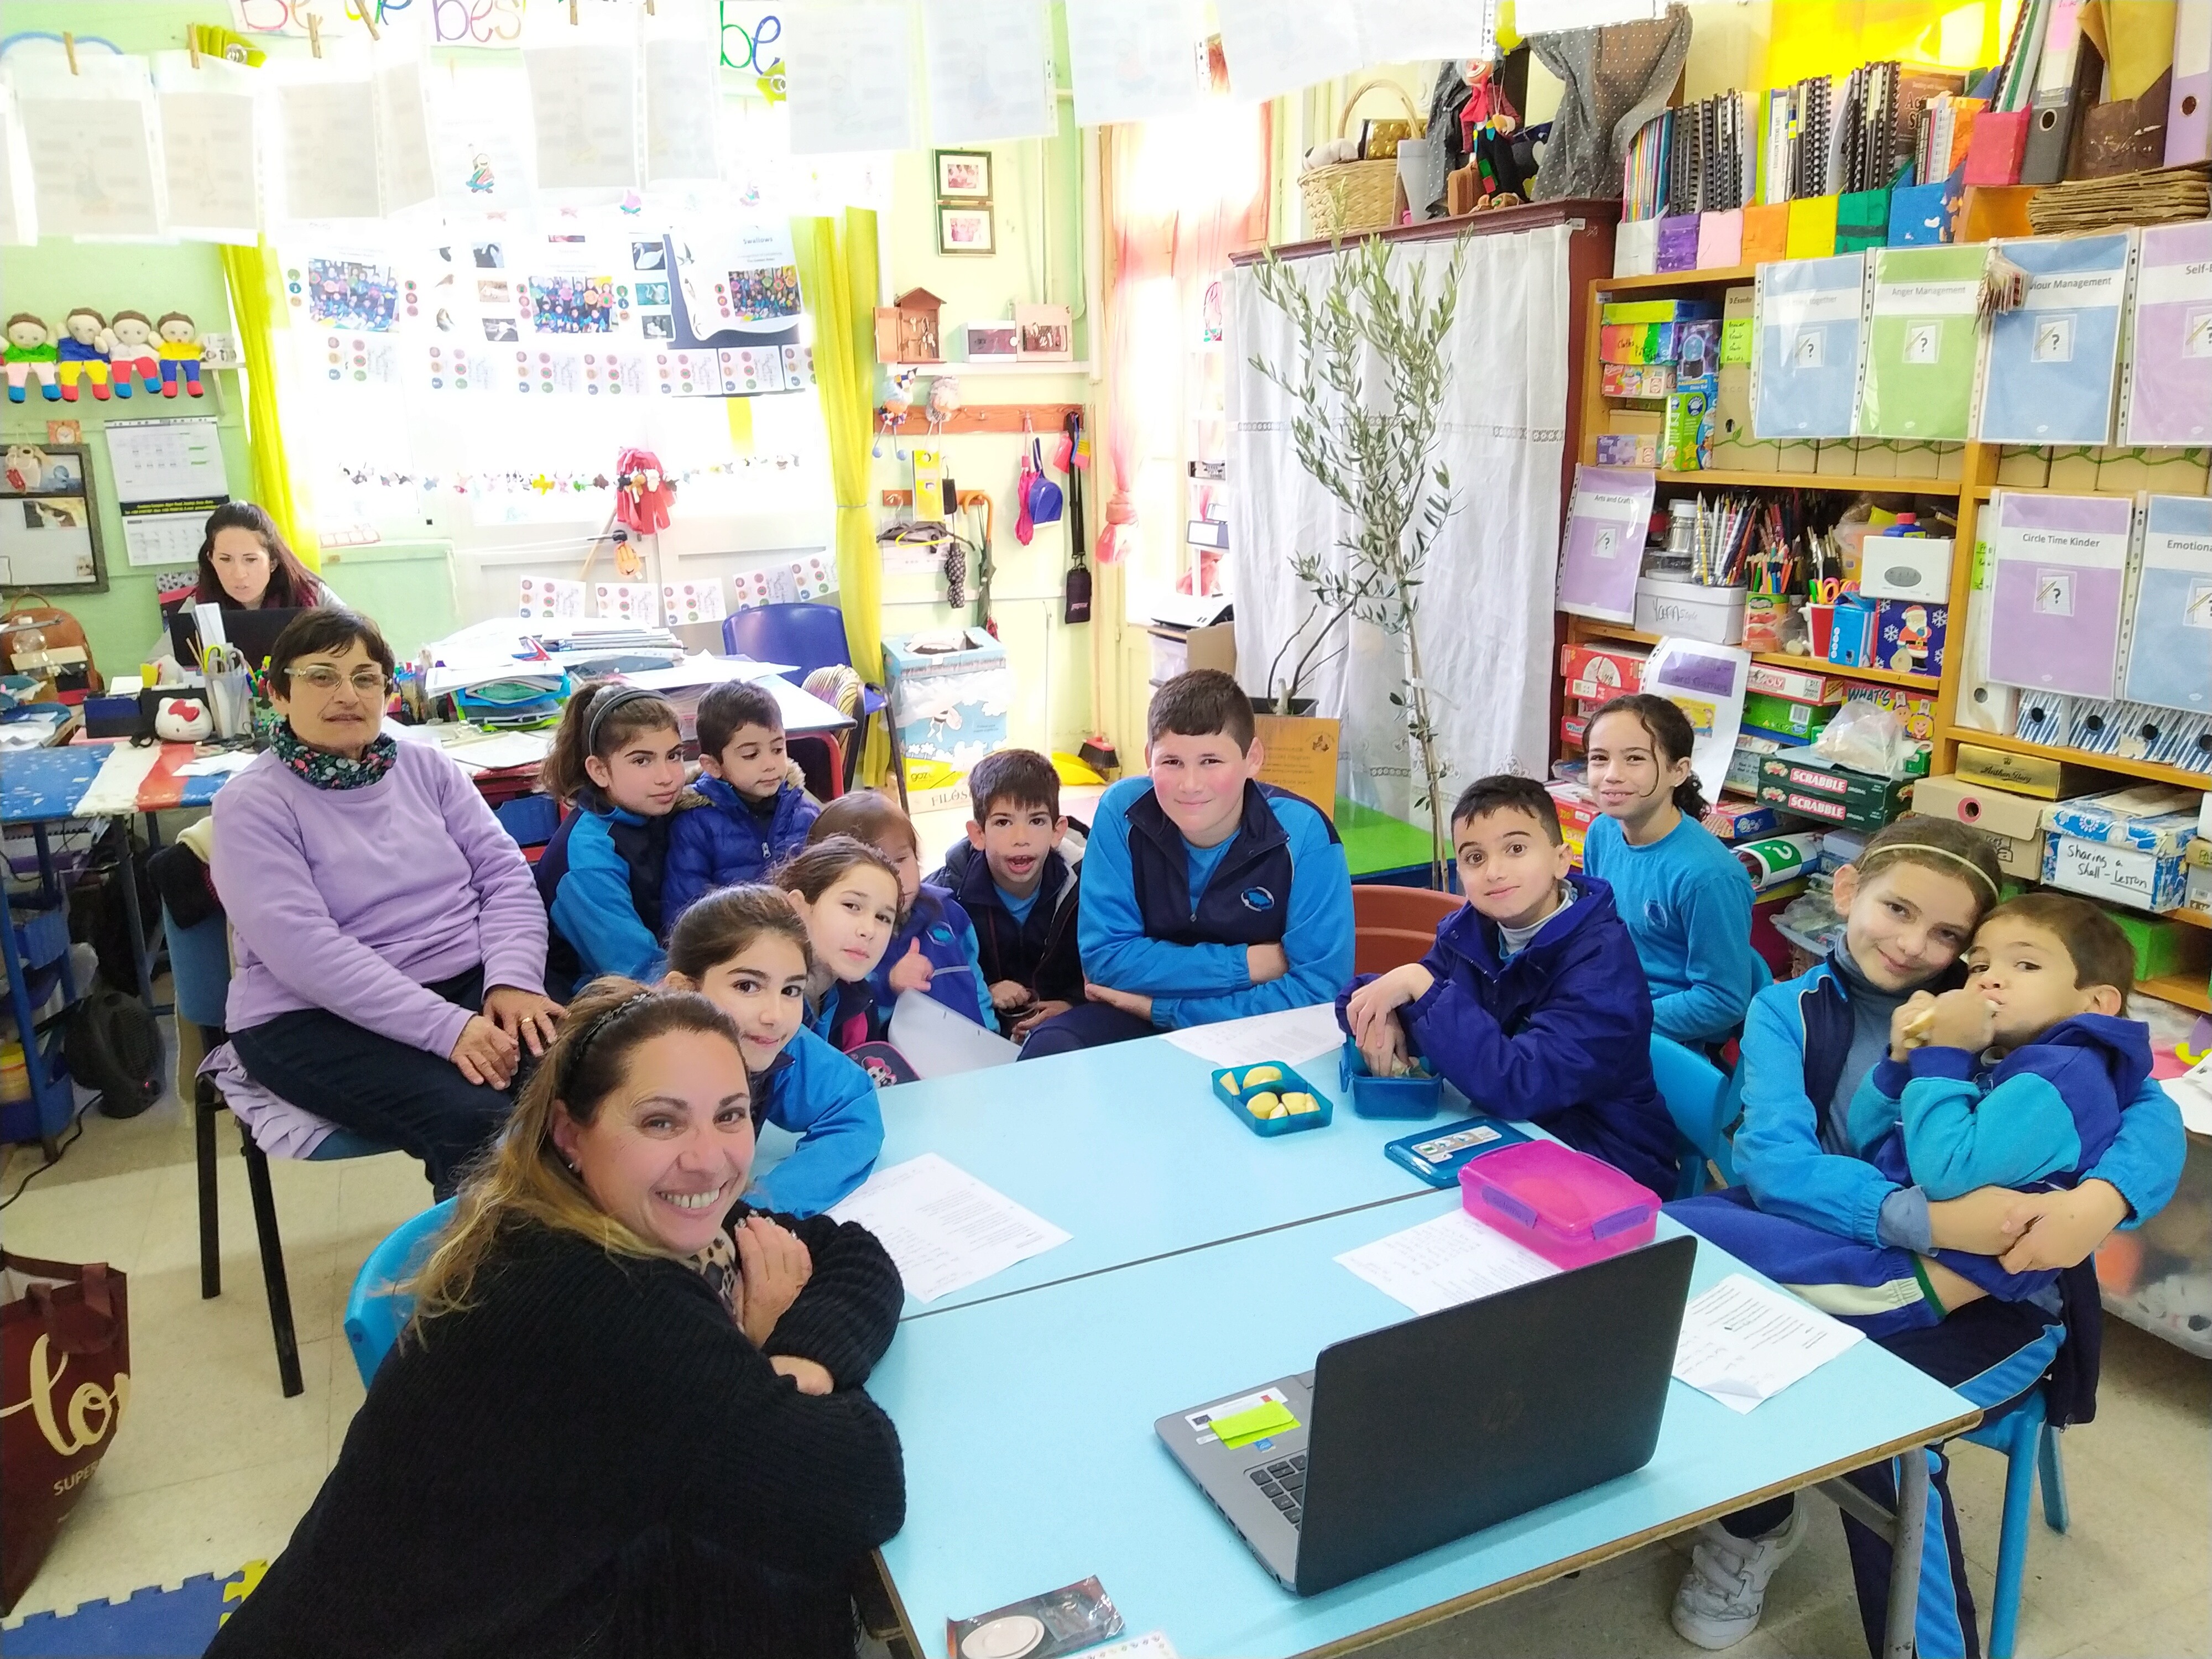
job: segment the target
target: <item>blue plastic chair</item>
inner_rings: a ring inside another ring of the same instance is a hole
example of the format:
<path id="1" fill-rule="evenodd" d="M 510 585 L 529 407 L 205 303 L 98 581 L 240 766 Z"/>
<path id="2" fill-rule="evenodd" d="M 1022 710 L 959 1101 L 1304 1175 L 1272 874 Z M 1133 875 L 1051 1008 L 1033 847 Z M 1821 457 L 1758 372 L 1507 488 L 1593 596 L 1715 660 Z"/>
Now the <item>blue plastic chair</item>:
<path id="1" fill-rule="evenodd" d="M 2054 1532 L 2065 1533 L 2069 1522 L 2057 1430 L 2047 1422 L 2044 1391 L 2039 1386 L 2009 1411 L 1989 1419 L 1960 1437 L 2005 1455 L 2008 1463 L 1998 1558 L 1990 1625 L 1989 1659 L 2012 1659 L 2030 1534 L 2030 1509 L 2039 1473 L 2045 1522 Z"/>
<path id="2" fill-rule="evenodd" d="M 226 920 L 218 914 L 189 927 L 180 927 L 164 903 L 161 920 L 168 951 L 176 1018 L 199 1026 L 207 1052 L 222 1044 L 230 963 Z M 283 1395 L 291 1398 L 303 1392 L 295 1331 L 266 1154 L 241 1119 L 239 1127 L 264 1273 Z M 216 1174 L 216 1116 L 226 1105 L 211 1079 L 203 1076 L 195 1079 L 194 1110 L 203 1300 L 217 1297 L 222 1291 L 219 1204 Z M 308 1161 L 328 1161 L 386 1153 L 399 1149 L 393 1145 L 338 1128 L 318 1145 Z"/>
<path id="3" fill-rule="evenodd" d="M 842 611 L 837 606 L 806 602 L 748 607 L 726 616 L 722 625 L 725 653 L 760 661 L 795 665 L 799 680 L 817 669 L 834 665 L 853 668 Z M 888 700 L 881 688 L 866 683 L 865 672 L 859 723 L 845 759 L 845 787 L 850 788 L 871 719 L 887 715 Z"/>
<path id="4" fill-rule="evenodd" d="M 1696 1197 L 1705 1187 L 1705 1165 L 1709 1159 L 1729 1185 L 1735 1180 L 1729 1144 L 1724 1133 L 1729 1118 L 1728 1079 L 1705 1057 L 1663 1036 L 1654 1035 L 1650 1044 L 1654 1078 L 1683 1144 L 1675 1199 Z"/>
<path id="5" fill-rule="evenodd" d="M 380 1243 L 362 1265 L 350 1290 L 343 1326 L 364 1388 L 370 1386 L 380 1366 L 413 1313 L 414 1301 L 400 1286 L 421 1267 L 452 1217 L 456 1200 L 449 1198 L 403 1223 Z"/>

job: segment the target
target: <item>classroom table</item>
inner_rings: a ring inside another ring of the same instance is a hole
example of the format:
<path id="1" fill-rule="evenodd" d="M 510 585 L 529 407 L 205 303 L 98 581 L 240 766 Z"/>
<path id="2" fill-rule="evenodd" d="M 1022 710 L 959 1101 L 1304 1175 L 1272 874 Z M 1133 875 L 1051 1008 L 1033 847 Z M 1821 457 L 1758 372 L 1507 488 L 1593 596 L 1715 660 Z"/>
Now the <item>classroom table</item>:
<path id="1" fill-rule="evenodd" d="M 1424 887 L 1430 885 L 1431 847 L 1430 830 L 1339 795 L 1334 821 L 1346 853 L 1352 880 L 1357 883 Z"/>
<path id="2" fill-rule="evenodd" d="M 1155 1418 L 1308 1370 L 1328 1343 L 1408 1317 L 1407 1310 L 1334 1261 L 1334 1255 L 1430 1218 L 1458 1201 L 1456 1193 L 1432 1193 L 1407 1203 L 1334 1215 L 908 1319 L 866 1386 L 899 1426 L 909 1498 L 904 1528 L 880 1553 L 915 1651 L 935 1653 L 947 1617 L 965 1617 L 1096 1573 L 1124 1615 L 1131 1636 L 1159 1628 L 1183 1655 L 1267 1656 L 1349 1649 L 1575 1571 L 1760 1500 L 1949 1437 L 1978 1420 L 1973 1406 L 1868 1341 L 1744 1415 L 1678 1382 L 1670 1382 L 1657 1451 L 1644 1468 L 1310 1598 L 1279 1586 L 1156 1438 Z M 1890 1630 L 1910 1654 L 1925 1460 L 1906 1456 L 1899 1526 L 1908 1540 L 1893 1583 Z M 1692 1295 L 1741 1266 L 1699 1240 Z"/>
<path id="3" fill-rule="evenodd" d="M 967 1305 L 1342 1212 L 1392 1204 L 1436 1191 L 1383 1155 L 1385 1143 L 1468 1114 L 1462 1111 L 1422 1122 L 1358 1118 L 1339 1087 L 1335 1054 L 1297 1064 L 1297 1073 L 1336 1103 L 1329 1126 L 1271 1138 L 1255 1134 L 1211 1092 L 1212 1064 L 1158 1037 L 889 1088 L 879 1097 L 886 1134 L 878 1169 L 932 1152 L 1073 1235 L 1069 1242 L 926 1305 L 908 1296 L 905 1316 Z M 791 1143 L 781 1134 L 763 1142 L 763 1170 Z"/>

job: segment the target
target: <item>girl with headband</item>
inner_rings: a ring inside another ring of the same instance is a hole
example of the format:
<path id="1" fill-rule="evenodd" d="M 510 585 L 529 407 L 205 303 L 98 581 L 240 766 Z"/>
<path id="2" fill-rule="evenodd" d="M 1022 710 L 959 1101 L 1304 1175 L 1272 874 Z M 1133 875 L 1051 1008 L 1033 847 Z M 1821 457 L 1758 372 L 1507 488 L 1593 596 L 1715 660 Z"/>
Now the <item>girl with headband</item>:
<path id="1" fill-rule="evenodd" d="M 609 979 L 580 992 L 493 1152 L 471 1170 L 429 1256 L 409 1284 L 413 1317 L 382 1363 L 319 1496 L 252 1596 L 214 1638 L 216 1659 L 318 1654 L 852 1655 L 855 1570 L 902 1524 L 906 1496 L 897 1433 L 862 1386 L 893 1339 L 903 1294 L 896 1266 L 865 1228 L 744 1202 L 756 1164 L 755 1116 L 740 1026 L 706 997 Z"/>
<path id="2" fill-rule="evenodd" d="M 1754 998 L 1747 1018 L 1737 1080 L 1744 1111 L 1732 1147 L 1743 1187 L 1672 1208 L 1682 1222 L 1730 1244 L 1751 1231 L 1737 1211 L 1750 1208 L 1829 1245 L 1816 1260 L 1766 1263 L 1784 1283 L 1821 1283 L 1844 1255 L 1893 1255 L 1900 1272 L 1859 1288 L 1864 1296 L 1929 1297 L 1942 1317 L 1869 1338 L 1993 1414 L 2044 1380 L 2051 1421 L 2061 1425 L 2094 1409 L 2095 1322 L 2100 1316 L 2090 1254 L 2116 1225 L 2139 1225 L 2172 1196 L 2186 1146 L 2179 1111 L 2155 1082 L 2146 1082 L 2121 1114 L 2120 1131 L 2088 1176 L 2072 1189 L 2027 1194 L 1991 1186 L 1942 1202 L 1855 1152 L 1847 1120 L 1852 1097 L 1891 1045 L 1894 1017 L 1915 992 L 1956 985 L 1958 960 L 2000 895 L 2002 872 L 1983 833 L 1948 819 L 1911 816 L 1885 827 L 1833 880 L 1845 933 L 1827 960 Z M 1683 1638 L 1711 1650 L 1734 1645 L 1757 1628 L 1768 1583 L 1810 1524 L 1800 1505 L 1784 1497 L 1705 1525 L 1673 1607 L 1673 1623 Z M 1929 1449 L 1930 1495 L 1923 1540 L 1917 1645 L 1927 1656 L 1979 1651 L 1944 1453 Z M 1883 1630 L 1890 1560 L 1888 1540 L 1846 1513 L 1856 1587 L 1868 1631 Z M 1846 1477 L 1887 1507 L 1897 1501 L 1890 1462 Z"/>
<path id="3" fill-rule="evenodd" d="M 647 981 L 659 978 L 665 965 L 661 898 L 670 820 L 686 785 L 682 738 L 675 711 L 660 696 L 634 687 L 604 682 L 583 686 L 570 698 L 540 775 L 542 785 L 567 813 L 535 868 L 535 878 L 551 923 L 546 981 L 555 996 L 600 975 L 617 974 Z"/>

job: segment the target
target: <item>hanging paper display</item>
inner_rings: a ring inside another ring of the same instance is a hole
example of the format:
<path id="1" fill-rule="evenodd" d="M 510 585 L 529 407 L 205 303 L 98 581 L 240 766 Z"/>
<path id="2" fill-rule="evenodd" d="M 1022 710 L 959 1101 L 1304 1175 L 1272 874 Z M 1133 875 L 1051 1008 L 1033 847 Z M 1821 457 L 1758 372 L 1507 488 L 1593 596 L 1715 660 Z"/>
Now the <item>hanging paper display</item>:
<path id="1" fill-rule="evenodd" d="M 540 189 L 634 190 L 639 185 L 639 113 L 636 92 L 637 54 L 633 33 L 605 29 L 596 40 L 524 49 L 523 56 L 535 129 L 538 184 Z"/>
<path id="2" fill-rule="evenodd" d="M 473 347 L 458 341 L 433 340 L 422 348 L 424 375 L 428 391 L 484 393 L 493 390 L 497 368 L 492 360 L 493 348 Z"/>
<path id="3" fill-rule="evenodd" d="M 375 106 L 379 190 L 384 213 L 387 216 L 434 200 L 438 195 L 422 63 L 415 54 L 380 47 L 373 82 Z"/>
<path id="4" fill-rule="evenodd" d="M 592 584 L 593 612 L 599 619 L 619 621 L 641 626 L 659 626 L 661 620 L 658 590 L 650 584 L 601 581 Z"/>
<path id="5" fill-rule="evenodd" d="M 854 0 L 848 3 L 813 4 L 787 18 L 784 40 L 792 155 L 904 149 L 913 145 L 911 12 L 904 4 Z"/>
<path id="6" fill-rule="evenodd" d="M 1241 102 L 1260 101 L 1335 78 L 1348 65 L 1364 62 L 1352 0 L 1306 0 L 1292 7 L 1263 0 L 1215 0 L 1232 94 Z"/>
<path id="7" fill-rule="evenodd" d="M 611 275 L 568 276 L 532 276 L 516 285 L 515 306 L 533 331 L 539 334 L 606 334 L 628 325 L 630 315 L 628 283 L 618 285 Z"/>
<path id="8" fill-rule="evenodd" d="M 196 66 L 185 52 L 161 52 L 154 60 L 172 234 L 191 240 L 252 244 L 258 234 L 255 83 L 252 71 L 204 53 Z"/>
<path id="9" fill-rule="evenodd" d="M 12 88 L 0 81 L 0 245 L 33 246 L 38 240 L 34 187 L 27 144 Z"/>
<path id="10" fill-rule="evenodd" d="M 1201 45 L 1207 33 L 1202 0 L 1066 0 L 1066 13 L 1075 121 L 1082 126 L 1158 118 L 1192 112 L 1199 107 L 1206 89 L 1202 72 L 1207 58 Z"/>
<path id="11" fill-rule="evenodd" d="M 1363 5 L 1357 9 L 1360 52 L 1352 61 L 1364 64 L 1407 63 L 1438 58 L 1470 59 L 1487 63 L 1497 56 L 1495 0 L 1392 0 L 1389 5 Z M 1231 58 L 1232 83 L 1236 70 Z M 1522 20 L 1533 28 L 1532 19 Z"/>
<path id="12" fill-rule="evenodd" d="M 1058 130 L 1049 21 L 1045 0 L 923 0 L 922 21 L 932 141 L 938 145 L 976 143 L 1053 136 Z"/>
<path id="13" fill-rule="evenodd" d="M 286 64 L 281 71 L 295 78 L 276 85 L 270 133 L 275 149 L 268 172 L 279 188 L 272 217 L 281 221 L 378 218 L 382 216 L 374 150 L 368 138 L 375 131 L 375 100 L 367 71 L 311 62 Z"/>
<path id="14" fill-rule="evenodd" d="M 307 319 L 314 324 L 366 333 L 386 333 L 397 328 L 404 286 L 393 266 L 340 257 L 312 257 L 286 265 L 287 299 L 295 311 L 304 307 Z M 404 283 L 404 292 L 411 296 L 415 285 Z"/>
<path id="15" fill-rule="evenodd" d="M 834 561 L 821 555 L 812 555 L 802 559 L 750 568 L 738 573 L 732 578 L 738 602 L 743 607 L 825 599 L 837 591 Z"/>
<path id="16" fill-rule="evenodd" d="M 158 110 L 146 60 L 79 49 L 77 74 L 70 74 L 61 50 L 29 41 L 8 53 L 8 73 L 16 95 L 36 200 L 40 233 L 44 236 L 88 239 L 139 239 L 167 235 L 166 183 L 158 159 Z"/>
<path id="17" fill-rule="evenodd" d="M 459 64 L 431 78 L 432 157 L 440 204 L 450 213 L 481 214 L 524 206 L 532 199 L 534 167 L 528 143 L 532 117 L 527 84 L 518 61 L 495 66 Z"/>
<path id="18" fill-rule="evenodd" d="M 233 27 L 245 36 L 276 35 L 304 40 L 309 39 L 308 15 L 313 13 L 321 39 L 326 43 L 337 38 L 366 42 L 370 39 L 356 8 L 344 0 L 229 0 Z"/>
<path id="19" fill-rule="evenodd" d="M 520 578 L 519 617 L 528 619 L 582 619 L 585 607 L 585 584 L 580 580 L 526 574 Z"/>
<path id="20" fill-rule="evenodd" d="M 717 118 L 721 103 L 717 53 L 711 40 L 690 34 L 672 33 L 647 40 L 643 51 L 646 120 L 645 174 L 649 182 L 718 179 L 720 176 L 720 136 Z"/>
<path id="21" fill-rule="evenodd" d="M 721 620 L 726 615 L 727 608 L 720 580 L 708 580 L 665 584 L 662 590 L 664 613 L 669 626 Z"/>

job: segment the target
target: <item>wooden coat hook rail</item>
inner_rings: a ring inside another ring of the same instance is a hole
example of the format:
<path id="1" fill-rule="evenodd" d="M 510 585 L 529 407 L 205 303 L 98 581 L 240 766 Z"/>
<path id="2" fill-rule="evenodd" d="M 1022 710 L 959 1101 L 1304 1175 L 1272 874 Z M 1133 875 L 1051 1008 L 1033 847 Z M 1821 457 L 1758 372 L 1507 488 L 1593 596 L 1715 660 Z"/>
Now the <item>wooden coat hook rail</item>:
<path id="1" fill-rule="evenodd" d="M 880 492 L 880 505 L 885 507 L 910 507 L 914 501 L 914 491 L 909 489 L 886 489 Z M 963 509 L 990 505 L 990 498 L 986 491 L 962 489 L 958 491 L 958 505 Z"/>
<path id="2" fill-rule="evenodd" d="M 1091 420 L 1085 405 L 1074 403 L 965 404 L 941 423 L 935 434 L 940 438 L 987 434 L 1021 435 L 1032 428 L 1039 436 L 1059 435 L 1069 414 L 1083 414 L 1087 426 Z M 879 405 L 875 415 L 878 431 L 887 429 L 910 441 L 927 436 L 931 428 L 925 400 L 918 400 L 902 417 L 894 417 Z M 1026 416 L 1030 428 L 1024 426 Z"/>

